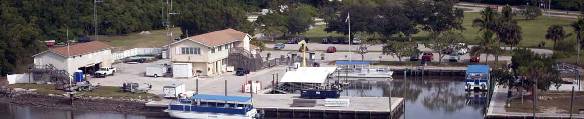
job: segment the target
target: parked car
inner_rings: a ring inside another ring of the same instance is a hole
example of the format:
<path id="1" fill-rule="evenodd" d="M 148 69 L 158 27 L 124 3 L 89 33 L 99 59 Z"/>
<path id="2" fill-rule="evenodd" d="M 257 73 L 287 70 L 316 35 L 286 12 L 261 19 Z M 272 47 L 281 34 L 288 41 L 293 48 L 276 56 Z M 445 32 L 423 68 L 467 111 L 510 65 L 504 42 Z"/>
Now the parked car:
<path id="1" fill-rule="evenodd" d="M 237 68 L 236 71 L 235 75 L 238 76 L 243 76 L 247 74 L 249 74 L 249 70 L 242 68 Z"/>
<path id="2" fill-rule="evenodd" d="M 339 43 L 338 39 L 334 38 L 329 38 L 328 41 L 329 43 L 334 44 L 339 44 Z"/>
<path id="3" fill-rule="evenodd" d="M 451 55 L 447 55 L 446 60 L 450 62 L 458 62 L 460 59 L 460 55 L 456 54 L 449 54 Z"/>
<path id="4" fill-rule="evenodd" d="M 114 73 L 115 73 L 117 69 L 112 67 L 108 67 L 110 68 L 101 68 L 97 71 L 94 73 L 94 77 L 105 77 L 109 75 L 114 75 Z"/>
<path id="5" fill-rule="evenodd" d="M 275 44 L 273 49 L 278 50 L 284 49 L 285 48 L 285 44 L 281 43 L 276 43 L 278 44 Z"/>
<path id="6" fill-rule="evenodd" d="M 471 56 L 470 61 L 472 63 L 479 63 L 480 61 L 480 57 L 478 56 Z"/>
<path id="7" fill-rule="evenodd" d="M 326 51 L 326 53 L 335 53 L 336 51 L 336 47 L 332 46 L 329 46 Z"/>
<path id="8" fill-rule="evenodd" d="M 355 38 L 353 38 L 352 43 L 353 44 L 360 44 L 362 41 L 357 37 Z"/>
<path id="9" fill-rule="evenodd" d="M 416 61 L 420 60 L 420 53 L 417 53 L 413 54 L 412 57 L 411 55 L 409 60 L 412 61 Z"/>
<path id="10" fill-rule="evenodd" d="M 308 43 L 310 41 L 303 36 L 294 36 L 296 37 L 289 38 L 287 42 L 289 44 L 296 44 L 301 41 L 304 40 Z"/>
<path id="11" fill-rule="evenodd" d="M 299 42 L 300 41 L 298 41 L 295 39 L 289 39 L 287 42 L 287 44 L 295 44 Z"/>
<path id="12" fill-rule="evenodd" d="M 425 52 L 427 53 L 423 53 L 422 57 L 422 61 L 432 61 L 433 59 L 433 53 L 429 52 Z"/>
<path id="13" fill-rule="evenodd" d="M 329 42 L 329 38 L 331 37 L 326 37 L 328 38 L 323 38 L 321 42 L 321 44 L 328 44 Z"/>
<path id="14" fill-rule="evenodd" d="M 337 42 L 340 44 L 349 44 L 349 41 L 343 38 L 339 38 L 338 40 L 337 38 Z"/>

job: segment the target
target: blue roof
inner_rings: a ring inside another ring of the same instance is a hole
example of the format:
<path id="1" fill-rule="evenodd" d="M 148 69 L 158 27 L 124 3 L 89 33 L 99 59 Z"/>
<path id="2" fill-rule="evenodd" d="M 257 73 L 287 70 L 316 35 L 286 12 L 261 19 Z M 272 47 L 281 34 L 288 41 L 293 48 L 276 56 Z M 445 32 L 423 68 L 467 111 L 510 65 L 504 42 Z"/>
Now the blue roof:
<path id="1" fill-rule="evenodd" d="M 336 61 L 336 65 L 369 65 L 370 63 L 371 62 L 365 61 Z"/>
<path id="2" fill-rule="evenodd" d="M 241 102 L 249 102 L 251 99 L 251 97 L 237 96 L 229 96 L 217 95 L 201 94 L 197 94 L 192 96 L 192 99 L 212 100 L 220 101 L 224 101 Z"/>
<path id="3" fill-rule="evenodd" d="M 467 68 L 466 72 L 469 73 L 489 73 L 489 69 L 490 69 L 488 65 L 468 65 Z"/>

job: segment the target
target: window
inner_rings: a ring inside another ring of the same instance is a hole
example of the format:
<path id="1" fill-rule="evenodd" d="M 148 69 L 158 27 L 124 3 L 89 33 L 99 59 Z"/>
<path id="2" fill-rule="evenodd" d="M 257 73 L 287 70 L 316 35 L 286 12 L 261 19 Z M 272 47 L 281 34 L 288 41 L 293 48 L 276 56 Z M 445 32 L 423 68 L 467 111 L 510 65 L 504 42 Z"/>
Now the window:
<path id="1" fill-rule="evenodd" d="M 181 50 L 181 54 L 200 54 L 200 48 L 190 47 L 182 47 Z"/>
<path id="2" fill-rule="evenodd" d="M 215 53 L 215 48 L 211 48 L 211 53 Z"/>
<path id="3" fill-rule="evenodd" d="M 219 46 L 218 49 L 218 51 L 221 51 L 223 47 L 224 46 Z"/>
<path id="4" fill-rule="evenodd" d="M 225 45 L 225 48 L 226 50 L 229 49 L 229 44 Z"/>

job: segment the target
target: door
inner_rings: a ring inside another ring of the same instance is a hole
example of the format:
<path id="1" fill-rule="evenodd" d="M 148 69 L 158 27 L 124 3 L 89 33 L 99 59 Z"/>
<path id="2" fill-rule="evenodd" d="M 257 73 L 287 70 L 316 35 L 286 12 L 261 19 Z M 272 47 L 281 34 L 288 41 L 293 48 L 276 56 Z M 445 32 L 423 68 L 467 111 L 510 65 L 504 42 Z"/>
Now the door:
<path id="1" fill-rule="evenodd" d="M 184 78 L 189 77 L 189 72 L 193 72 L 188 70 L 189 69 L 191 69 L 188 64 L 173 64 L 173 77 L 178 78 Z"/>

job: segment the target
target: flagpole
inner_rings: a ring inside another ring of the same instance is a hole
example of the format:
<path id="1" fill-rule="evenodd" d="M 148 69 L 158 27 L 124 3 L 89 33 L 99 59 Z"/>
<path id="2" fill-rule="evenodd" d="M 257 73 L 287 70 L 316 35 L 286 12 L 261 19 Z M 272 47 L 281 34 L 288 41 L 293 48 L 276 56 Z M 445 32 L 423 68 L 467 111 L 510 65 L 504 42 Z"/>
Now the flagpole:
<path id="1" fill-rule="evenodd" d="M 349 57 L 349 61 L 352 61 L 352 54 L 353 54 L 352 50 L 353 46 L 352 48 L 351 32 L 351 26 L 350 17 L 350 13 L 348 12 L 347 20 L 348 22 L 349 39 L 349 46 L 350 44 L 349 53 L 350 51 Z"/>
<path id="2" fill-rule="evenodd" d="M 70 45 L 68 37 L 69 39 L 68 35 L 69 37 L 68 30 L 68 26 L 66 30 L 66 35 L 67 49 L 67 55 L 66 59 L 67 57 L 67 61 L 70 55 L 70 46 L 69 48 Z M 69 79 L 69 86 L 73 85 L 72 84 L 72 81 L 70 77 Z M 66 66 L 69 67 L 69 65 Z"/>

